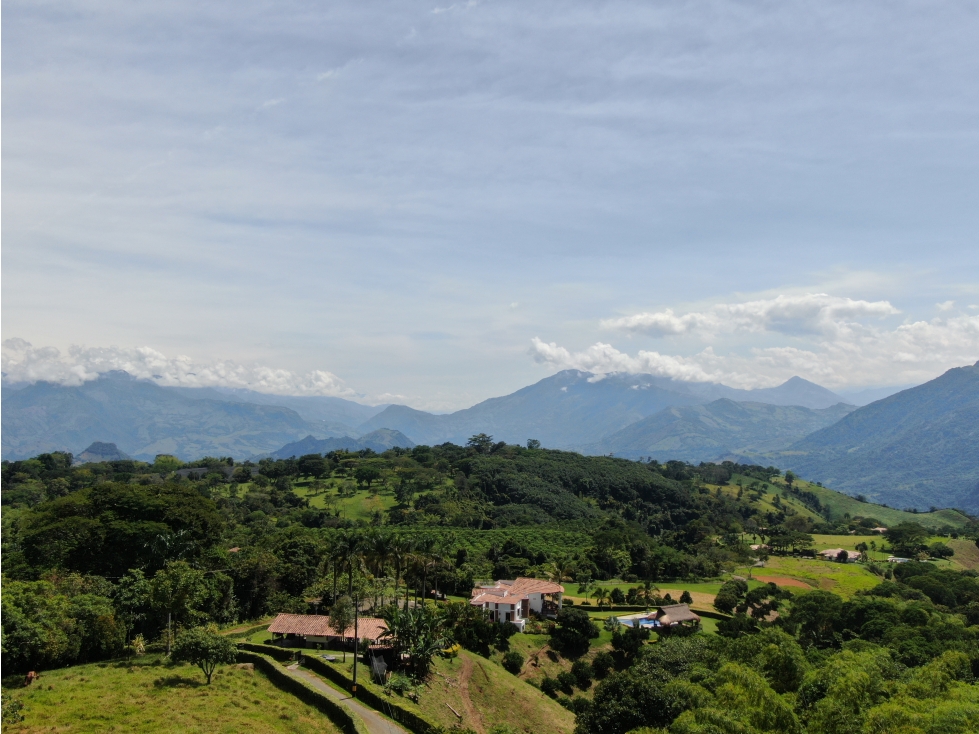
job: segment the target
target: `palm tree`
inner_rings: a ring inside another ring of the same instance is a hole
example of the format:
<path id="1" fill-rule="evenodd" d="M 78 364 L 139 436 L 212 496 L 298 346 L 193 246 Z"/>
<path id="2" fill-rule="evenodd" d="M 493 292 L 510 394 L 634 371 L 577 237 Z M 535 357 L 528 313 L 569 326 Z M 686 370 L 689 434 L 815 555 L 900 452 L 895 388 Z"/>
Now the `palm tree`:
<path id="1" fill-rule="evenodd" d="M 563 555 L 550 564 L 549 575 L 551 580 L 559 584 L 565 581 L 570 581 L 574 570 L 574 564 L 572 560 Z"/>
<path id="2" fill-rule="evenodd" d="M 423 538 L 416 546 L 416 556 L 422 572 L 422 579 L 421 590 L 422 603 L 427 597 L 427 575 L 428 569 L 433 563 L 433 557 L 435 546 L 434 540 L 430 538 Z"/>
<path id="3" fill-rule="evenodd" d="M 434 580 L 435 602 L 437 603 L 438 598 L 438 571 L 445 562 L 446 558 L 451 550 L 450 545 L 447 540 L 440 538 L 434 544 L 431 553 L 431 557 Z"/>
<path id="4" fill-rule="evenodd" d="M 389 557 L 393 563 L 395 572 L 394 581 L 394 591 L 395 603 L 397 603 L 398 597 L 398 587 L 402 574 L 408 563 L 414 546 L 409 538 L 402 536 L 395 536 L 391 541 Z"/>
<path id="5" fill-rule="evenodd" d="M 392 550 L 392 538 L 390 534 L 382 531 L 374 531 L 366 538 L 366 550 L 370 565 L 374 576 L 379 579 L 385 577 L 385 568 L 391 556 Z M 379 606 L 377 598 L 374 599 L 375 607 Z M 381 603 L 383 603 L 383 590 L 381 593 Z"/>
<path id="6" fill-rule="evenodd" d="M 419 607 L 400 609 L 395 606 L 387 608 L 381 613 L 388 627 L 381 637 L 392 639 L 396 660 L 403 660 L 411 677 L 422 681 L 428 674 L 432 660 L 437 653 L 451 644 L 451 639 L 447 633 L 445 620 L 440 611 L 423 606 Z"/>
<path id="7" fill-rule="evenodd" d="M 639 592 L 640 598 L 645 602 L 647 609 L 654 597 L 654 591 L 658 592 L 659 588 L 649 580 L 644 582 L 643 587 Z"/>
<path id="8" fill-rule="evenodd" d="M 355 570 L 362 566 L 364 545 L 362 537 L 358 534 L 353 532 L 344 532 L 338 537 L 335 549 L 340 568 L 348 573 L 348 596 L 353 596 L 353 577 Z"/>
<path id="9" fill-rule="evenodd" d="M 611 595 L 610 591 L 607 587 L 597 586 L 592 593 L 593 598 L 597 601 L 600 610 L 607 600 L 610 604 Z"/>

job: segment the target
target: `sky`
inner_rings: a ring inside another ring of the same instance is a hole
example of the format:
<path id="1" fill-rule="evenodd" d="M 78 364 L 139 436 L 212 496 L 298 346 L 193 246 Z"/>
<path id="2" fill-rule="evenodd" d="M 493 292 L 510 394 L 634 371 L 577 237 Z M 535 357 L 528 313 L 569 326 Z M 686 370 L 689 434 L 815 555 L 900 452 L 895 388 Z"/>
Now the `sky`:
<path id="1" fill-rule="evenodd" d="M 229 385 L 285 394 L 324 394 L 448 411 L 515 390 L 562 369 L 642 372 L 749 387 L 771 386 L 796 374 L 837 390 L 919 383 L 979 357 L 979 7 L 960 2 L 498 2 L 76 2 L 4 1 L 2 36 L 2 367 L 7 381 L 47 379 L 73 385 L 115 368 L 167 384 Z"/>

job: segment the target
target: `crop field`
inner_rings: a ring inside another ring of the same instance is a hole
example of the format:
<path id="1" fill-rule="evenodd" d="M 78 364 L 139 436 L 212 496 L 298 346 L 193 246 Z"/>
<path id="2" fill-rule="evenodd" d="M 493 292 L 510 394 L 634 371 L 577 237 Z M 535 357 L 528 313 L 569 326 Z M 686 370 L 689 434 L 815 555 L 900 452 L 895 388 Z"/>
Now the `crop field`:
<path id="1" fill-rule="evenodd" d="M 27 688 L 5 688 L 3 694 L 23 703 L 24 722 L 3 725 L 4 734 L 18 732 L 137 732 L 226 733 L 253 732 L 259 734 L 284 732 L 339 734 L 339 730 L 321 713 L 278 689 L 259 672 L 232 666 L 219 666 L 210 686 L 204 685 L 204 675 L 195 666 L 163 664 L 159 655 L 146 655 L 131 661 L 120 661 L 85 665 L 44 672 L 38 682 Z"/>

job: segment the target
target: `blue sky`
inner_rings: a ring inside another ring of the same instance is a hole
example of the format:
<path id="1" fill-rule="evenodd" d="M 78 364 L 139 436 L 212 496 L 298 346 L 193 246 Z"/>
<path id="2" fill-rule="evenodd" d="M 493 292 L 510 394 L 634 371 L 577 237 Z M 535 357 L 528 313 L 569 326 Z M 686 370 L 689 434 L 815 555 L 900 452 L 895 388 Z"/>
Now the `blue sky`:
<path id="1" fill-rule="evenodd" d="M 936 2 L 800 3 L 681 2 L 652 4 L 549 2 L 253 3 L 8 2 L 3 3 L 3 369 L 13 379 L 87 380 L 101 368 L 120 366 L 173 383 L 233 384 L 280 392 L 337 394 L 445 410 L 511 391 L 562 368 L 645 371 L 746 386 L 771 385 L 796 373 L 835 388 L 918 382 L 979 358 L 979 44 L 979 10 L 969 4 Z"/>

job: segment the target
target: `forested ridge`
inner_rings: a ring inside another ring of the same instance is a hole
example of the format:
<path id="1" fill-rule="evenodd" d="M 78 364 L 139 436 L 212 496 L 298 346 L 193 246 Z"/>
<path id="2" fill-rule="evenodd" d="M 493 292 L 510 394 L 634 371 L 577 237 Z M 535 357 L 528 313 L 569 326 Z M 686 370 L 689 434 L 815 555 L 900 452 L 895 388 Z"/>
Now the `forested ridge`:
<path id="1" fill-rule="evenodd" d="M 775 467 L 626 460 L 504 444 L 478 434 L 464 446 L 453 445 L 327 454 L 240 464 L 221 457 L 185 464 L 161 454 L 153 464 L 129 460 L 74 466 L 70 454 L 54 453 L 2 464 L 4 673 L 53 667 L 114 657 L 139 644 L 168 644 L 177 631 L 212 623 L 225 626 L 282 612 L 308 613 L 313 598 L 326 609 L 343 596 L 357 597 L 376 610 L 438 592 L 466 596 L 477 581 L 530 575 L 584 588 L 613 578 L 647 591 L 656 584 L 713 579 L 758 557 L 758 540 L 772 553 L 813 554 L 812 533 L 866 532 L 873 517 L 838 516 Z M 591 699 L 566 695 L 559 699 L 577 713 L 579 732 L 624 733 L 642 727 L 667 727 L 673 732 L 756 731 L 897 731 L 878 722 L 905 721 L 923 731 L 959 731 L 949 721 L 979 722 L 975 675 L 979 675 L 979 587 L 976 572 L 943 570 L 919 561 L 882 573 L 879 586 L 848 599 L 821 590 L 799 594 L 770 584 L 750 590 L 735 580 L 725 584 L 714 603 L 725 615 L 716 634 L 665 638 L 654 645 L 621 631 Z M 436 609 L 448 637 L 479 652 L 506 645 L 451 603 Z M 917 558 L 942 557 L 942 548 L 929 548 L 925 529 L 911 524 L 894 529 L 892 547 Z M 554 631 L 554 645 L 577 657 L 572 631 L 583 622 L 567 612 Z M 975 541 L 979 528 L 974 522 L 946 530 Z M 779 487 L 774 504 L 758 501 L 765 487 Z M 358 514 L 342 510 L 360 504 L 375 509 Z"/>

